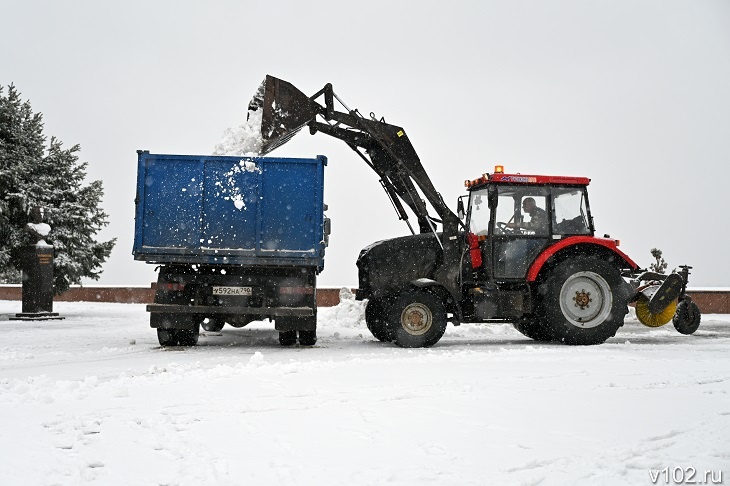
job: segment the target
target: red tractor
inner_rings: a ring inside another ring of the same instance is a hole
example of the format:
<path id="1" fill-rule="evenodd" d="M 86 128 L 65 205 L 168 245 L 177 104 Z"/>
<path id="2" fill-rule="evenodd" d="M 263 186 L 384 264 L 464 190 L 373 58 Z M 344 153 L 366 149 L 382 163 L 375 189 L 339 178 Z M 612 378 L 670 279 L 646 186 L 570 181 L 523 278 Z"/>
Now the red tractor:
<path id="1" fill-rule="evenodd" d="M 527 337 L 579 345 L 598 344 L 615 335 L 628 312 L 628 305 L 634 301 L 639 321 L 653 327 L 672 321 L 679 332 L 691 335 L 700 325 L 700 312 L 685 291 L 690 267 L 669 275 L 642 271 L 635 262 L 620 250 L 616 239 L 596 237 L 588 199 L 589 178 L 514 174 L 505 174 L 499 165 L 494 172 L 467 182 L 468 204 L 460 197 L 454 214 L 434 188 L 403 128 L 349 109 L 334 93 L 330 83 L 310 98 L 287 82 L 268 75 L 249 106 L 249 111 L 263 110 L 261 118 L 262 154 L 271 151 L 307 125 L 311 134 L 322 132 L 345 141 L 380 177 L 380 181 L 400 218 L 411 228 L 411 235 L 377 242 L 362 250 L 358 258 L 359 280 L 357 299 L 367 299 L 366 324 L 374 336 L 381 341 L 391 341 L 402 347 L 427 347 L 439 342 L 449 321 L 456 325 L 468 322 L 510 322 Z M 407 205 L 418 219 L 419 233 L 413 231 L 403 204 Z M 334 110 L 335 98 L 347 111 Z M 424 196 L 438 216 L 430 215 Z"/>

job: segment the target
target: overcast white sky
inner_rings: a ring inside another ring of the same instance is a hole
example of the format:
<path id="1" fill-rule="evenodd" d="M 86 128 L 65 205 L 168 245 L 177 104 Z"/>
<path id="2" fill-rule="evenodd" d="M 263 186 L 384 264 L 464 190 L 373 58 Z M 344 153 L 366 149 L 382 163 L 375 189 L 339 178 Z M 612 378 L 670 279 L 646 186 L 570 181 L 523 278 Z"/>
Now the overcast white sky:
<path id="1" fill-rule="evenodd" d="M 329 81 L 347 105 L 404 127 L 439 191 L 453 208 L 465 181 L 503 164 L 508 172 L 587 176 L 592 179 L 590 199 L 598 231 L 621 239 L 621 248 L 643 267 L 651 263 L 650 248 L 660 247 L 671 267 L 685 263 L 695 266 L 692 286 L 730 286 L 727 254 L 730 163 L 730 1 L 658 1 L 373 1 L 353 3 L 338 1 L 139 1 L 111 2 L 0 0 L 0 85 L 15 84 L 36 111 L 44 114 L 46 134 L 58 136 L 66 145 L 81 144 L 81 159 L 89 163 L 88 178 L 104 180 L 104 207 L 112 221 L 99 238 L 119 238 L 99 284 L 147 284 L 156 279 L 152 266 L 132 259 L 137 148 L 159 153 L 210 154 L 226 128 L 243 123 L 248 102 L 267 73 L 287 80 L 311 95 Z M 355 261 L 361 248 L 376 240 L 406 234 L 407 226 L 398 221 L 373 172 L 343 143 L 321 134 L 313 137 L 304 132 L 271 155 L 302 157 L 328 155 L 325 195 L 334 229 L 320 286 L 357 285 Z"/>

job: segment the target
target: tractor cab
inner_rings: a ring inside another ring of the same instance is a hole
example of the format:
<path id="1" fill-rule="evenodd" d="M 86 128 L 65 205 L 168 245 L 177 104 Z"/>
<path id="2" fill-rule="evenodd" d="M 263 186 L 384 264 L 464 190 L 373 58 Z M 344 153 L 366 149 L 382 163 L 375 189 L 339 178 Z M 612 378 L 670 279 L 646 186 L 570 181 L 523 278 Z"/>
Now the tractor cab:
<path id="1" fill-rule="evenodd" d="M 469 192 L 469 202 L 466 217 L 466 223 L 469 233 L 472 267 L 490 278 L 501 281 L 518 280 L 524 282 L 531 265 L 543 251 L 557 241 L 570 236 L 593 236 L 594 230 L 587 195 L 588 178 L 504 174 L 502 166 L 496 166 L 494 174 L 485 174 L 481 178 L 465 182 Z"/>

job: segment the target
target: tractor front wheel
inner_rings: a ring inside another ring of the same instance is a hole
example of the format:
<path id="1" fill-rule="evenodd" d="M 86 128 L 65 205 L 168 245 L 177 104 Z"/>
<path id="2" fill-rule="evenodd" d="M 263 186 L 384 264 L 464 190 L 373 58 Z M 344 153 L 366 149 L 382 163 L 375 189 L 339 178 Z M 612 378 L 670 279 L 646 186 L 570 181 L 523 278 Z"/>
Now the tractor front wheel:
<path id="1" fill-rule="evenodd" d="M 400 294 L 389 308 L 389 317 L 388 322 L 389 334 L 397 345 L 404 348 L 429 347 L 438 342 L 443 335 L 447 325 L 445 307 L 441 299 L 428 291 L 420 290 L 410 290 Z"/>
<path id="2" fill-rule="evenodd" d="M 367 327 L 375 338 L 382 342 L 387 342 L 392 340 L 388 334 L 387 321 L 387 309 L 384 300 L 380 299 L 372 299 L 369 300 L 365 310 L 365 318 Z"/>
<path id="3" fill-rule="evenodd" d="M 596 256 L 579 256 L 562 262 L 552 269 L 541 281 L 539 285 L 538 313 L 548 333 L 553 340 L 573 345 L 590 345 L 602 343 L 614 335 L 623 324 L 624 318 L 628 311 L 627 301 L 622 292 L 623 281 L 618 268 Z"/>

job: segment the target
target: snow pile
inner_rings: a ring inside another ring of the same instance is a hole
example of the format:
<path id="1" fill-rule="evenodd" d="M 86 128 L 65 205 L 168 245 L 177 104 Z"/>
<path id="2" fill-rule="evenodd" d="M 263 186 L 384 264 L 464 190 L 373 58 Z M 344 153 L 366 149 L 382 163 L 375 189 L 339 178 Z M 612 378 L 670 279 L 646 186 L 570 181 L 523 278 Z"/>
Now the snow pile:
<path id="1" fill-rule="evenodd" d="M 357 301 L 349 288 L 342 288 L 340 291 L 340 303 L 334 307 L 324 308 L 320 307 L 318 310 L 318 329 L 335 328 L 366 328 L 365 319 L 365 311 L 366 303 L 363 301 Z"/>
<path id="2" fill-rule="evenodd" d="M 454 326 L 449 329 L 450 335 L 455 337 L 480 339 L 488 336 L 505 337 L 521 338 L 522 335 L 517 331 L 512 324 L 500 324 L 490 323 L 488 324 L 467 324 L 458 326 Z"/>
<path id="3" fill-rule="evenodd" d="M 263 142 L 261 134 L 262 110 L 248 111 L 247 122 L 239 126 L 230 128 L 224 130 L 223 139 L 215 147 L 213 155 L 230 155 L 253 156 L 260 155 Z"/>
<path id="4" fill-rule="evenodd" d="M 260 366 L 262 365 L 266 362 L 262 353 L 258 351 L 257 350 L 249 360 L 249 365 L 254 366 Z"/>

